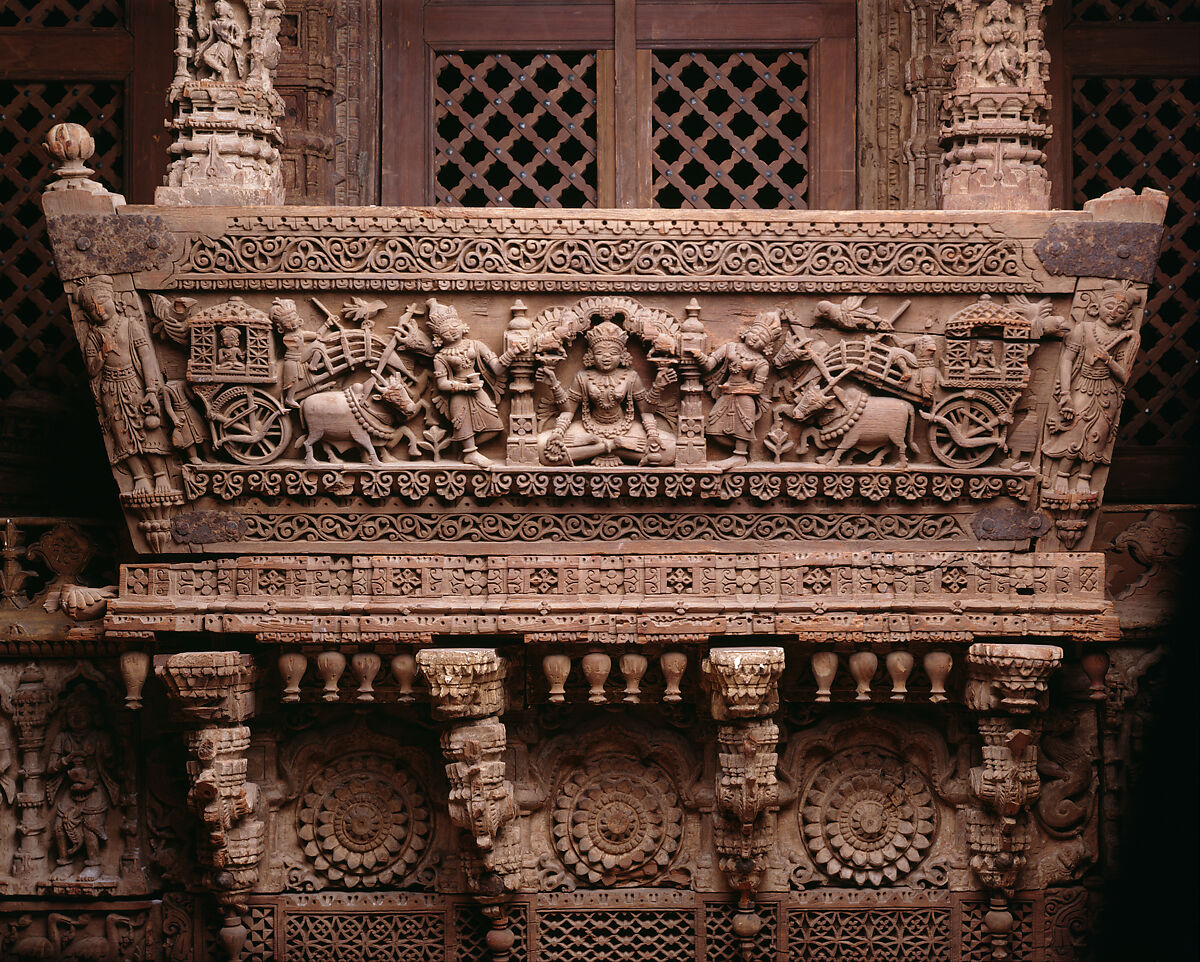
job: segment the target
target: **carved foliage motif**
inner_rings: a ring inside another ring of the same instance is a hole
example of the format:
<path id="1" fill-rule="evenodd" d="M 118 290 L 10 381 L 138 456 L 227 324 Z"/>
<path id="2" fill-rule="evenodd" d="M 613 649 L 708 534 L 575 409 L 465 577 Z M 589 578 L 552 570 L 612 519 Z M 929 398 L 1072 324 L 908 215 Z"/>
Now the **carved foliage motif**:
<path id="1" fill-rule="evenodd" d="M 834 756 L 817 770 L 799 810 L 801 830 L 815 864 L 832 879 L 859 885 L 878 886 L 899 881 L 920 864 L 932 843 L 938 823 L 929 784 L 919 772 L 896 756 L 872 749 L 852 749 Z"/>
<path id="2" fill-rule="evenodd" d="M 680 843 L 683 827 L 677 795 L 670 778 L 656 766 L 639 764 L 636 760 L 618 755 L 590 756 L 587 768 L 574 771 L 561 786 L 553 811 L 554 844 L 566 866 L 589 885 L 609 886 L 650 884 L 665 871 Z"/>
<path id="3" fill-rule="evenodd" d="M 421 858 L 429 842 L 431 820 L 428 800 L 413 775 L 378 754 L 341 757 L 322 770 L 303 791 L 298 812 L 298 834 L 305 854 L 318 872 L 331 883 L 363 888 L 402 885 Z"/>

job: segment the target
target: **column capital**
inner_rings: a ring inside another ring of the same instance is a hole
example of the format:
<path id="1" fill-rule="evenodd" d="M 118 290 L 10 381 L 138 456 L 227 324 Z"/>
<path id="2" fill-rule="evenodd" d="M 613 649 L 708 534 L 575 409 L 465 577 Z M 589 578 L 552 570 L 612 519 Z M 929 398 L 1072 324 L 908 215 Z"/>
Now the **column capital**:
<path id="1" fill-rule="evenodd" d="M 506 665 L 495 649 L 471 648 L 439 649 L 432 648 L 419 651 L 415 657 L 418 665 L 429 684 L 435 717 L 445 720 L 481 718 L 502 713 L 504 709 L 504 692 L 503 683 L 506 676 Z"/>
<path id="2" fill-rule="evenodd" d="M 778 682 L 784 667 L 784 650 L 780 647 L 727 647 L 712 649 L 702 663 L 701 670 L 710 688 L 712 699 L 711 709 L 713 718 L 719 721 L 766 717 L 779 709 Z"/>

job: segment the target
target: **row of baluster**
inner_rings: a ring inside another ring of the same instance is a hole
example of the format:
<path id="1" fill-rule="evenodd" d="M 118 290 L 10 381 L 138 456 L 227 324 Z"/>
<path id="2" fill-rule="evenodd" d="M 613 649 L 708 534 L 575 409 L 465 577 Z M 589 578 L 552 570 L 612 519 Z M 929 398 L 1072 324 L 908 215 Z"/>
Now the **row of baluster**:
<path id="1" fill-rule="evenodd" d="M 337 649 L 320 652 L 312 659 L 322 684 L 320 695 L 325 702 L 343 701 L 342 680 L 349 668 L 354 687 L 351 699 L 367 704 L 376 700 L 376 682 L 384 666 L 380 655 L 370 652 L 357 652 L 348 657 Z M 587 700 L 593 704 L 606 704 L 613 698 L 608 686 L 613 669 L 613 657 L 603 652 L 591 652 L 579 658 L 580 668 L 588 687 Z M 616 659 L 624 685 L 616 694 L 618 700 L 631 704 L 641 703 L 647 696 L 641 685 L 651 662 L 647 656 L 627 652 Z M 913 694 L 907 688 L 916 666 L 916 657 L 908 651 L 893 651 L 882 657 L 891 686 L 889 695 L 892 701 L 904 702 Z M 311 656 L 298 652 L 281 653 L 277 663 L 283 683 L 282 702 L 293 703 L 301 701 L 301 683 L 308 670 Z M 945 682 L 954 664 L 950 652 L 929 650 L 922 658 L 922 667 L 931 684 L 927 699 L 933 704 L 947 701 Z M 855 700 L 872 700 L 872 687 L 881 658 L 873 652 L 861 651 L 847 655 L 847 668 L 856 685 Z M 572 657 L 562 652 L 543 656 L 542 671 L 549 685 L 548 702 L 555 704 L 566 703 L 566 684 L 573 668 Z M 829 703 L 842 656 L 832 651 L 818 651 L 810 655 L 810 669 L 817 686 L 815 701 Z M 684 651 L 666 651 L 658 659 L 663 678 L 662 701 L 670 703 L 682 700 L 681 684 L 689 661 Z M 412 653 L 398 653 L 388 660 L 389 675 L 396 686 L 396 701 L 413 702 L 419 669 Z"/>
<path id="2" fill-rule="evenodd" d="M 607 684 L 613 668 L 613 657 L 601 652 L 593 652 L 580 657 L 580 668 L 588 685 L 588 701 L 593 704 L 604 704 L 610 700 Z M 899 702 L 906 701 L 912 694 L 907 687 L 916 666 L 916 656 L 906 651 L 894 651 L 883 656 L 884 667 L 891 682 L 890 699 Z M 856 685 L 855 696 L 856 701 L 871 701 L 873 680 L 878 672 L 880 657 L 872 652 L 860 651 L 847 655 L 848 670 Z M 922 667 L 931 684 L 928 699 L 932 704 L 948 701 L 945 682 L 953 666 L 952 654 L 944 651 L 929 651 L 922 657 Z M 642 654 L 628 653 L 619 656 L 618 667 L 624 681 L 624 689 L 619 693 L 622 701 L 633 704 L 639 703 L 644 695 L 640 685 L 649 665 L 649 659 Z M 839 654 L 831 651 L 820 651 L 810 655 L 810 668 L 817 685 L 815 701 L 823 703 L 831 701 L 833 683 L 839 669 Z M 542 666 L 549 688 L 548 702 L 558 704 L 566 701 L 566 684 L 572 668 L 572 658 L 565 654 L 544 655 Z M 679 650 L 662 653 L 659 660 L 665 684 L 662 699 L 666 702 L 681 701 L 680 684 L 687 667 L 687 655 Z"/>

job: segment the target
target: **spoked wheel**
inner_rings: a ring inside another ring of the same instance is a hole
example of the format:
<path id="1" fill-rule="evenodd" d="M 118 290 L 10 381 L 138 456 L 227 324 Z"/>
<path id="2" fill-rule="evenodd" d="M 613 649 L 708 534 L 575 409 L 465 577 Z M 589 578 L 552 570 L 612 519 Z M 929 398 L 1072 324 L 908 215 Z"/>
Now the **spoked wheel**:
<path id="1" fill-rule="evenodd" d="M 292 438 L 292 429 L 286 408 L 269 393 L 254 387 L 239 386 L 230 388 L 218 395 L 212 403 L 212 407 L 221 420 L 214 418 L 214 445 L 225 450 L 233 459 L 246 464 L 262 464 L 274 460 L 286 449 Z"/>
<path id="2" fill-rule="evenodd" d="M 1002 442 L 1003 415 L 979 397 L 960 397 L 949 398 L 934 410 L 929 429 L 929 438 L 932 450 L 938 460 L 949 467 L 968 468 L 980 466 L 990 459 Z"/>

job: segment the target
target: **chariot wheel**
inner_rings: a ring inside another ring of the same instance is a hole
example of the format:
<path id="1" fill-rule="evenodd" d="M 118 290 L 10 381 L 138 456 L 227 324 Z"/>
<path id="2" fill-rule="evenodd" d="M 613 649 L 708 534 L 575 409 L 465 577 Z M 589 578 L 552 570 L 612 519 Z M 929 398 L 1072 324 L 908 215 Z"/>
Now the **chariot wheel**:
<path id="1" fill-rule="evenodd" d="M 954 468 L 972 468 L 985 464 L 994 454 L 1002 442 L 1003 415 L 979 396 L 971 397 L 958 396 L 947 399 L 936 407 L 931 417 L 928 435 L 932 451 L 941 463 Z"/>
<path id="2" fill-rule="evenodd" d="M 292 430 L 288 410 L 269 393 L 254 387 L 239 386 L 227 389 L 213 400 L 212 408 L 216 415 L 213 426 L 214 445 L 224 449 L 233 459 L 246 464 L 263 464 L 274 460 L 286 449 L 292 438 Z"/>

